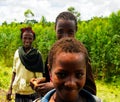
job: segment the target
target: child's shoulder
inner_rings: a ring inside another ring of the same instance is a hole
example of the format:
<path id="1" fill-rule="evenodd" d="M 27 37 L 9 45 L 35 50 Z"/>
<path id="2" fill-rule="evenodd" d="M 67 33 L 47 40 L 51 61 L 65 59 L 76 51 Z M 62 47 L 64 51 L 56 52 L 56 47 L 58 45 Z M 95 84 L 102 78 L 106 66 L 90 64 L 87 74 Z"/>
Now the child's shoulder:
<path id="1" fill-rule="evenodd" d="M 82 89 L 80 92 L 80 94 L 86 98 L 88 98 L 86 99 L 90 102 L 102 102 L 101 99 L 87 91 L 88 90 Z"/>
<path id="2" fill-rule="evenodd" d="M 101 99 L 94 95 L 92 95 L 95 100 L 95 102 L 102 102 Z"/>

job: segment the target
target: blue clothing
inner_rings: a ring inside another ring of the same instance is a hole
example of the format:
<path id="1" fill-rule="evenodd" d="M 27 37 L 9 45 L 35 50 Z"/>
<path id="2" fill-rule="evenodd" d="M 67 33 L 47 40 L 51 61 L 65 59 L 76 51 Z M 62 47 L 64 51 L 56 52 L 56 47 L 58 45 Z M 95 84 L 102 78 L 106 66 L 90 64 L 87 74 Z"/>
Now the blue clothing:
<path id="1" fill-rule="evenodd" d="M 93 95 L 89 92 L 88 91 L 83 89 L 83 90 L 80 91 L 80 95 L 85 96 L 87 100 L 87 102 L 101 102 L 101 101 L 97 96 Z M 55 89 L 54 89 L 50 91 L 39 101 L 42 102 L 49 102 L 49 100 L 54 93 L 55 93 Z"/>

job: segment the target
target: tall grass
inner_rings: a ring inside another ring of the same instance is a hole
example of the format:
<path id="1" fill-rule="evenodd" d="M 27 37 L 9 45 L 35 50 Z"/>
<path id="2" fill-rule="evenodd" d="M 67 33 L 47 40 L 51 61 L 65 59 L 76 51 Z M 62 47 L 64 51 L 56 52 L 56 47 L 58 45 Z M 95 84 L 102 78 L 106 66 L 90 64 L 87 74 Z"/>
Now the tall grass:
<path id="1" fill-rule="evenodd" d="M 120 102 L 120 79 L 115 82 L 107 83 L 99 80 L 98 82 L 98 80 L 96 81 L 97 89 L 97 96 L 101 98 L 103 102 Z"/>

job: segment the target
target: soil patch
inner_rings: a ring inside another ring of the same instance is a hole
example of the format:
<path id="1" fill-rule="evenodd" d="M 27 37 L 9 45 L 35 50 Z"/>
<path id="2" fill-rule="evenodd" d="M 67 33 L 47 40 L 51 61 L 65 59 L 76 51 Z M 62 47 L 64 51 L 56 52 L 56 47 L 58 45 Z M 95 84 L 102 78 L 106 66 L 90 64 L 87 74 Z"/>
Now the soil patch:
<path id="1" fill-rule="evenodd" d="M 12 100 L 11 101 L 7 101 L 6 98 L 6 93 L 8 93 L 4 90 L 0 89 L 0 102 L 14 102 L 14 97 L 13 99 L 14 95 L 12 95 Z"/>

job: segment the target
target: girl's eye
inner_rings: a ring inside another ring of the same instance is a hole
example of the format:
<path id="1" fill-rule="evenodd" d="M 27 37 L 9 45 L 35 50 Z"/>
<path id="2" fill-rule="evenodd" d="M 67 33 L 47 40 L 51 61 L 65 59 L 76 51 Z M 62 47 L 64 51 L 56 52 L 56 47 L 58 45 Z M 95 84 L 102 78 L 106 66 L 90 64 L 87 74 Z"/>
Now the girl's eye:
<path id="1" fill-rule="evenodd" d="M 56 73 L 57 77 L 61 79 L 65 78 L 67 75 L 67 74 L 63 72 L 60 72 Z"/>
<path id="2" fill-rule="evenodd" d="M 82 77 L 84 74 L 80 72 L 77 72 L 76 75 L 77 78 L 82 78 Z"/>
<path id="3" fill-rule="evenodd" d="M 74 31 L 72 31 L 70 30 L 68 34 L 72 34 L 71 35 L 73 34 L 74 36 Z"/>
<path id="4" fill-rule="evenodd" d="M 28 38 L 24 37 L 22 38 L 25 40 Z"/>
<path id="5" fill-rule="evenodd" d="M 57 34 L 63 35 L 61 34 L 63 34 L 63 30 L 58 30 Z"/>

